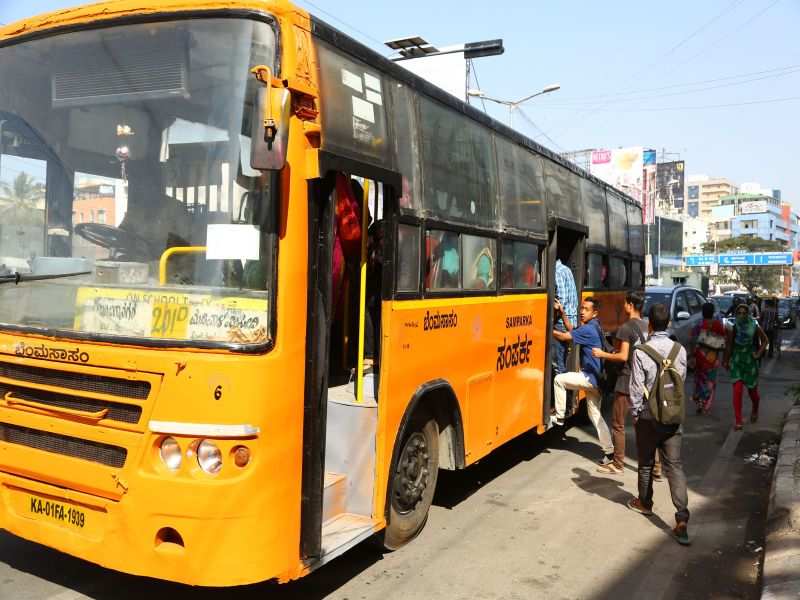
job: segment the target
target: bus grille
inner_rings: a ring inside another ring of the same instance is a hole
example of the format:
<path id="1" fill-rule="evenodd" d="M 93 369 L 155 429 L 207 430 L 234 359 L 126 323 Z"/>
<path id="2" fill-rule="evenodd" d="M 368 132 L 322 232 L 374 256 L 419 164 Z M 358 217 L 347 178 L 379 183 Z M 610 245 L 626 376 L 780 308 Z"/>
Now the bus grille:
<path id="1" fill-rule="evenodd" d="M 137 405 L 123 404 L 102 400 L 83 398 L 41 390 L 33 390 L 0 384 L 0 398 L 11 391 L 14 398 L 51 406 L 87 412 L 95 412 L 105 409 L 109 409 L 105 419 L 134 424 L 138 423 L 143 409 Z"/>
<path id="2" fill-rule="evenodd" d="M 63 435 L 51 433 L 5 423 L 0 423 L 0 441 L 29 447 L 52 453 L 69 456 L 102 464 L 110 467 L 123 468 L 128 451 L 124 448 L 85 440 Z"/>
<path id="3" fill-rule="evenodd" d="M 0 361 L 0 377 L 37 384 L 105 394 L 142 400 L 148 397 L 150 390 L 150 383 L 142 380 L 132 380 L 89 374 L 77 373 L 5 362 Z"/>

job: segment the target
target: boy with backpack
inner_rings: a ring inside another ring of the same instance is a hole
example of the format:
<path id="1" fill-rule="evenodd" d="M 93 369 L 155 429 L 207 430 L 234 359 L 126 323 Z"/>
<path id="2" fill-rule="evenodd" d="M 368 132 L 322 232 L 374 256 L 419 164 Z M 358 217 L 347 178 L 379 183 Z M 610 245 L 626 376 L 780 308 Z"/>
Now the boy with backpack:
<path id="1" fill-rule="evenodd" d="M 627 502 L 630 509 L 647 516 L 652 515 L 653 497 L 653 484 L 652 475 L 656 450 L 660 450 L 661 460 L 675 508 L 676 525 L 673 532 L 678 542 L 683 545 L 690 544 L 687 527 L 689 518 L 687 485 L 681 459 L 682 434 L 681 425 L 684 419 L 685 405 L 686 351 L 680 344 L 671 340 L 666 332 L 669 322 L 669 310 L 664 304 L 655 304 L 649 311 L 649 324 L 650 337 L 647 343 L 636 347 L 633 361 L 630 385 L 631 411 L 634 419 L 638 457 L 638 497 Z"/>
<path id="2" fill-rule="evenodd" d="M 606 464 L 613 459 L 613 446 L 610 433 L 601 413 L 601 397 L 598 387 L 598 379 L 602 375 L 602 362 L 592 354 L 593 348 L 603 348 L 603 334 L 598 319 L 599 303 L 594 297 L 586 297 L 580 306 L 579 317 L 582 325 L 573 329 L 569 318 L 563 318 L 566 331 L 553 330 L 552 334 L 559 342 L 573 342 L 580 346 L 581 371 L 561 373 L 555 377 L 554 384 L 555 406 L 554 423 L 563 426 L 566 410 L 567 390 L 584 390 L 586 397 L 588 414 L 597 431 L 603 454 L 600 464 Z"/>

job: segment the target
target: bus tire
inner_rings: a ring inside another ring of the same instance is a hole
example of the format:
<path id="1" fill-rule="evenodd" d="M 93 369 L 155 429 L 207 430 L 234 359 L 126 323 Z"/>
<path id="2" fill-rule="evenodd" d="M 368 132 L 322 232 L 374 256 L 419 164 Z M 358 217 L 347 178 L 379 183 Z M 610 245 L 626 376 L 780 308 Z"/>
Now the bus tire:
<path id="1" fill-rule="evenodd" d="M 434 494 L 438 475 L 439 443 L 439 432 L 436 420 L 430 415 L 417 413 L 410 421 L 404 432 L 395 467 L 388 487 L 389 497 L 388 523 L 383 535 L 382 544 L 386 550 L 396 550 L 415 538 L 425 525 Z"/>

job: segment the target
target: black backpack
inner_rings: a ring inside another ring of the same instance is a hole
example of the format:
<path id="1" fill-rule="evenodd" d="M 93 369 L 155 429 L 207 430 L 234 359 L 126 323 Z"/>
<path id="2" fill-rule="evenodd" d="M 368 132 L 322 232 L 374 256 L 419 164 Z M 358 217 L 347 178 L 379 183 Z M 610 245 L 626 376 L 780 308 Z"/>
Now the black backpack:
<path id="1" fill-rule="evenodd" d="M 644 390 L 650 412 L 654 419 L 663 425 L 679 425 L 684 421 L 686 396 L 684 379 L 673 365 L 683 346 L 674 341 L 672 349 L 666 357 L 662 356 L 657 350 L 647 344 L 640 345 L 636 348 L 642 351 L 657 364 L 657 374 L 651 390 Z"/>
<path id="2" fill-rule="evenodd" d="M 598 389 L 603 393 L 612 393 L 615 388 L 617 379 L 619 375 L 622 364 L 608 361 L 600 359 L 601 367 L 598 377 Z M 615 349 L 608 340 L 605 335 L 596 319 L 594 322 L 597 328 L 601 343 L 601 349 L 607 353 L 614 353 Z"/>

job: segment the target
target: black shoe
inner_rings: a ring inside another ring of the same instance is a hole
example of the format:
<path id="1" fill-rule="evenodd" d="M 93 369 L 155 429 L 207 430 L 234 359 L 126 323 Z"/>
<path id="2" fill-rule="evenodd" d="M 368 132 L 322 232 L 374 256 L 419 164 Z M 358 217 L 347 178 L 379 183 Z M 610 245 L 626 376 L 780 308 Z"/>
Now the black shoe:
<path id="1" fill-rule="evenodd" d="M 613 454 L 605 454 L 598 462 L 598 464 L 602 466 L 607 465 L 611 463 L 613 463 Z"/>

